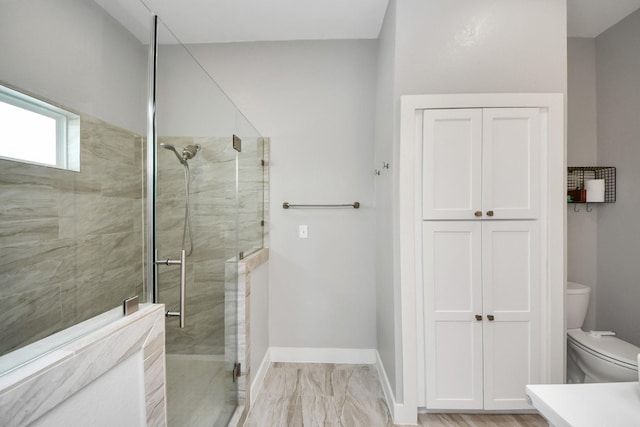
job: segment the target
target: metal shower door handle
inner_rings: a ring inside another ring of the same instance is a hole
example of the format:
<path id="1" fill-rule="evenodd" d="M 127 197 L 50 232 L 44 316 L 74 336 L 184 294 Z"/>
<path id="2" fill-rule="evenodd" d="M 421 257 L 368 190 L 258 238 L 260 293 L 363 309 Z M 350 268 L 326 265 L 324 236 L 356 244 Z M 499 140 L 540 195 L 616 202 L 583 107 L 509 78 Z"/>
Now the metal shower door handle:
<path id="1" fill-rule="evenodd" d="M 186 250 L 182 248 L 179 260 L 165 259 L 167 260 L 157 260 L 157 252 L 156 250 L 155 271 L 155 277 L 154 284 L 156 292 L 156 302 L 158 302 L 157 298 L 158 266 L 159 264 L 172 265 L 180 265 L 180 311 L 166 311 L 166 317 L 179 317 L 180 328 L 185 328 L 185 317 L 186 295 Z"/>
<path id="2" fill-rule="evenodd" d="M 186 291 L 186 250 L 182 248 L 181 253 L 181 267 L 180 274 L 181 277 L 180 282 L 180 328 L 185 328 L 185 321 Z"/>

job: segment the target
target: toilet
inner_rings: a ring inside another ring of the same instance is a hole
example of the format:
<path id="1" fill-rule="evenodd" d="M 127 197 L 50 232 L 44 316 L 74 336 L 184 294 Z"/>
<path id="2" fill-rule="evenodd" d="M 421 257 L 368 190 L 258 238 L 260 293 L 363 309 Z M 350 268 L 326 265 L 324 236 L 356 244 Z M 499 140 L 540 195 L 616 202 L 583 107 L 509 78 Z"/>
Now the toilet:
<path id="1" fill-rule="evenodd" d="M 615 337 L 613 332 L 605 331 L 592 331 L 586 332 L 581 329 L 586 315 L 589 302 L 590 290 L 588 286 L 577 283 L 567 282 L 567 383 L 602 382 L 627 382 L 638 381 L 638 356 L 640 348 Z"/>

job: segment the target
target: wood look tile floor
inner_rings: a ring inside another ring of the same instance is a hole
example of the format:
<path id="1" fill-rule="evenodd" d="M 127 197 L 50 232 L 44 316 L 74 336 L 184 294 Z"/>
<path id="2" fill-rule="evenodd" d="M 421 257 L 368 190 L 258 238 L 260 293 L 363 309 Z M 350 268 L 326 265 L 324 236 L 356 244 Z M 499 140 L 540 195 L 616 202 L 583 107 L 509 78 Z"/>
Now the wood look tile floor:
<path id="1" fill-rule="evenodd" d="M 422 427 L 452 427 L 456 426 L 473 427 L 546 427 L 549 425 L 543 417 L 533 414 L 442 414 L 420 414 L 418 425 Z"/>
<path id="2" fill-rule="evenodd" d="M 245 427 L 296 427 L 301 426 L 394 427 L 374 365 L 307 364 L 272 363 L 265 378 L 262 389 L 248 415 Z M 479 427 L 545 427 L 549 424 L 539 415 L 437 414 L 420 414 L 419 419 L 419 427 L 445 427 L 456 426 Z"/>

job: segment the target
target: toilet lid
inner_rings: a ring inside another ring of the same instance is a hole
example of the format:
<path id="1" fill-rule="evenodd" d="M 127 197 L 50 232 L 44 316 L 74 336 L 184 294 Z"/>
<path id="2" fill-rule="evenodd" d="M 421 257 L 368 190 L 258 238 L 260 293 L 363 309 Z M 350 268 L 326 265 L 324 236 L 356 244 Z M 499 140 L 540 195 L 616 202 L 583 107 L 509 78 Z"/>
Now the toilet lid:
<path id="1" fill-rule="evenodd" d="M 568 331 L 569 338 L 574 340 L 579 344 L 592 351 L 600 354 L 607 358 L 615 360 L 633 366 L 637 368 L 637 357 L 640 352 L 640 348 L 627 342 L 613 336 L 594 337 L 583 331 L 578 329 Z"/>

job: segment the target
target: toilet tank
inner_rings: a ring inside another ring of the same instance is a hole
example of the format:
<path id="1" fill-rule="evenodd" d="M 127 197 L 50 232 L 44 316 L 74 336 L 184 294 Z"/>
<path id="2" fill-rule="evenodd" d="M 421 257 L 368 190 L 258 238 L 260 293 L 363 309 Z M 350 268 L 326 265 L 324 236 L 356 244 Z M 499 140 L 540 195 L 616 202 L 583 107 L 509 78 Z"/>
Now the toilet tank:
<path id="1" fill-rule="evenodd" d="M 587 311 L 589 303 L 590 287 L 582 284 L 571 282 L 567 282 L 567 329 L 572 329 L 581 328 L 583 324 Z"/>

